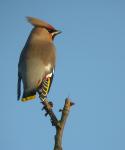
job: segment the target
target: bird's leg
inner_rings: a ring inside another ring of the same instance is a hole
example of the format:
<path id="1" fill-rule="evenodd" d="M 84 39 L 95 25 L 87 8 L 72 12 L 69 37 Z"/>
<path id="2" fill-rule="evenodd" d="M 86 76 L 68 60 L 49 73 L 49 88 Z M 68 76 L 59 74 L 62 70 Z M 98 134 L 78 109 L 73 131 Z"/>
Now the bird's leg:
<path id="1" fill-rule="evenodd" d="M 42 110 L 45 110 L 46 111 L 45 116 L 49 115 L 50 116 L 50 120 L 53 126 L 59 127 L 59 123 L 57 118 L 52 109 L 53 105 L 53 103 L 48 101 L 46 98 L 42 99 L 42 98 L 39 93 L 39 96 L 42 104 L 44 105 Z"/>

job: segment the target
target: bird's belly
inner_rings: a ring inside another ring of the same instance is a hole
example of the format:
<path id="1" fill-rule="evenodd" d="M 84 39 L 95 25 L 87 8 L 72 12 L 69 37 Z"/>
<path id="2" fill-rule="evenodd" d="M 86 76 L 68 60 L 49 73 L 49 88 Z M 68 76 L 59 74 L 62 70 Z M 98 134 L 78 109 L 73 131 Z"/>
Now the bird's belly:
<path id="1" fill-rule="evenodd" d="M 25 78 L 25 85 L 24 83 L 25 87 L 24 86 L 25 90 L 29 91 L 35 89 L 36 89 L 37 86 L 40 81 L 44 77 L 45 73 L 44 65 L 42 61 L 37 59 L 34 59 L 27 61 L 26 65 Z"/>

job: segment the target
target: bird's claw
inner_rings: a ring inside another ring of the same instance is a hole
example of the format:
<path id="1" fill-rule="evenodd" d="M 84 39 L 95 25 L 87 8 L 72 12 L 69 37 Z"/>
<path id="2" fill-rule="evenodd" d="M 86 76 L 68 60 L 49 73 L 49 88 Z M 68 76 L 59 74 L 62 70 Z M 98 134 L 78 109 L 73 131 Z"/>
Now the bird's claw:
<path id="1" fill-rule="evenodd" d="M 45 115 L 46 118 L 49 113 L 47 112 L 46 112 Z"/>
<path id="2" fill-rule="evenodd" d="M 48 102 L 52 109 L 53 107 L 53 102 L 49 101 L 51 102 Z"/>
<path id="3" fill-rule="evenodd" d="M 62 112 L 63 110 L 64 109 L 59 109 L 59 112 Z"/>

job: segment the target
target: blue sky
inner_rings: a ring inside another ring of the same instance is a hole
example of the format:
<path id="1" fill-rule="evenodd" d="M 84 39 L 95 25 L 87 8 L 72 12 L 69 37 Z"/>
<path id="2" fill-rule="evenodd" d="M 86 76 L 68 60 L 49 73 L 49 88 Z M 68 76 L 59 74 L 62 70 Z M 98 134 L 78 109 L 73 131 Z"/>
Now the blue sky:
<path id="1" fill-rule="evenodd" d="M 76 105 L 71 110 L 65 129 L 63 139 L 63 146 L 64 150 L 74 149 L 91 150 L 125 150 L 125 121 L 124 117 L 125 113 L 125 2 L 122 0 L 93 0 L 79 0 L 69 1 L 65 0 L 61 1 L 56 0 L 52 1 L 46 0 L 47 1 L 39 0 L 34 1 L 32 0 L 23 0 L 19 1 L 13 0 L 9 1 L 5 0 L 1 0 L 0 5 L 0 42 L 0 69 L 1 67 L 0 80 L 1 85 L 0 88 L 1 93 L 0 116 L 0 150 L 25 150 L 44 149 L 49 150 L 53 149 L 55 129 L 51 125 L 48 118 L 44 118 L 44 114 L 41 110 L 41 105 L 38 98 L 34 101 L 23 103 L 16 100 L 17 69 L 18 59 L 21 51 L 32 28 L 32 26 L 25 21 L 25 16 L 33 16 L 45 20 L 64 33 L 62 33 L 56 38 L 54 42 L 57 48 L 57 63 L 54 81 L 48 98 L 55 103 L 54 110 L 59 118 L 60 116 L 58 110 L 63 107 L 64 100 L 68 95 Z"/>

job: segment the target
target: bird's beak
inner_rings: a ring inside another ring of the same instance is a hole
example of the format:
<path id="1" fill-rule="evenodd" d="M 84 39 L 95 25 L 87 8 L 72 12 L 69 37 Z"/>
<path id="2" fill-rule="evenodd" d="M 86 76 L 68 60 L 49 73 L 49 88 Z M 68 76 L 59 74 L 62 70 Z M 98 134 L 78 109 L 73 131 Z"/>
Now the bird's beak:
<path id="1" fill-rule="evenodd" d="M 57 29 L 54 33 L 54 35 L 58 35 L 59 34 L 63 32 L 59 30 L 58 31 Z"/>
<path id="2" fill-rule="evenodd" d="M 55 36 L 63 32 L 59 31 L 61 30 L 56 30 L 52 32 L 51 34 L 53 41 L 55 37 Z"/>

